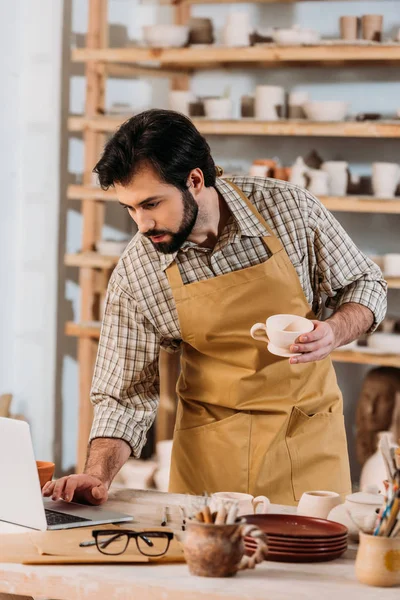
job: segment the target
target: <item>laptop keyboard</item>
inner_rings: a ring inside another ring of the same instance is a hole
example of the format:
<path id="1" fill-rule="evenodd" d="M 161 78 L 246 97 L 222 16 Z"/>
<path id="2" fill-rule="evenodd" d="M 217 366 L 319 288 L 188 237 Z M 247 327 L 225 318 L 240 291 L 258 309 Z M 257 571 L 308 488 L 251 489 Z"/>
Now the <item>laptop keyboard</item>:
<path id="1" fill-rule="evenodd" d="M 80 517 L 47 509 L 45 509 L 45 513 L 48 526 L 60 525 L 77 522 L 90 521 L 90 519 Z"/>

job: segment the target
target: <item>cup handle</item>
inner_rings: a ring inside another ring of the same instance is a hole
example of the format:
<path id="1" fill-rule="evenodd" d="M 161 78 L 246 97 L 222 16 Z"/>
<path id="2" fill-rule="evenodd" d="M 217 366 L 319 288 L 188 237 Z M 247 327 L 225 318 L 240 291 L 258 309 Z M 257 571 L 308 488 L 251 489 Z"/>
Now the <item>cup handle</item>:
<path id="1" fill-rule="evenodd" d="M 261 323 L 255 323 L 250 330 L 250 334 L 252 338 L 258 341 L 263 341 L 269 344 L 269 340 L 267 336 L 265 324 Z"/>
<path id="2" fill-rule="evenodd" d="M 270 501 L 267 497 L 261 495 L 254 498 L 252 501 L 254 513 L 256 513 L 257 506 L 262 503 L 262 509 L 261 513 L 265 514 L 266 513 L 268 512 Z"/>

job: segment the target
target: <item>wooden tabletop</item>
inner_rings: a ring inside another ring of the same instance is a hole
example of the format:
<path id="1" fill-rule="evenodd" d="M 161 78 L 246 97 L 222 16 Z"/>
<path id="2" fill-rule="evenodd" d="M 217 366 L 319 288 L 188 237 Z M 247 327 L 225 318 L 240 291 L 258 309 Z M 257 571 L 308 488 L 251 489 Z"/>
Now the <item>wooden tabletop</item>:
<path id="1" fill-rule="evenodd" d="M 377 600 L 399 600 L 399 588 L 383 589 L 364 586 L 357 582 L 354 572 L 355 547 L 351 547 L 343 557 L 335 561 L 323 563 L 297 564 L 265 562 L 257 566 L 255 570 L 241 572 L 231 578 L 203 578 L 191 576 L 185 564 L 168 565 L 114 565 L 32 566 L 7 563 L 0 564 L 0 592 L 11 594 L 45 597 L 57 600 L 108 600 L 112 599 L 165 600 L 262 600 Z M 185 504 L 185 496 L 143 491 L 122 490 L 112 493 L 108 507 L 133 514 L 136 520 L 145 525 L 159 525 L 163 507 L 169 506 L 169 527 L 178 532 L 181 528 L 179 505 Z M 293 508 L 272 505 L 273 512 L 293 512 Z M 0 533 L 10 529 L 0 528 Z"/>

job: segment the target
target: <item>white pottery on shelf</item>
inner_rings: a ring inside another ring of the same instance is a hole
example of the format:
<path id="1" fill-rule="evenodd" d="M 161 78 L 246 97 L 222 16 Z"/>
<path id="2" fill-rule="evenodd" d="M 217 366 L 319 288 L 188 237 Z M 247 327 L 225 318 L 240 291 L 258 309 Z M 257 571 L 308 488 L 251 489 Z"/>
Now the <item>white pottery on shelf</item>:
<path id="1" fill-rule="evenodd" d="M 250 45 L 250 35 L 252 29 L 250 23 L 249 15 L 247 12 L 233 11 L 228 14 L 226 22 L 223 29 L 222 35 L 223 45 L 230 47 L 242 47 Z"/>
<path id="2" fill-rule="evenodd" d="M 400 334 L 392 333 L 377 332 L 368 337 L 368 347 L 388 354 L 400 354 Z"/>
<path id="3" fill-rule="evenodd" d="M 383 256 L 383 271 L 386 277 L 400 277 L 400 253 L 388 253 Z"/>
<path id="4" fill-rule="evenodd" d="M 349 104 L 347 102 L 339 101 L 313 101 L 304 103 L 303 107 L 308 119 L 314 121 L 329 121 L 334 122 L 343 121 L 345 118 L 349 108 Z"/>
<path id="5" fill-rule="evenodd" d="M 357 541 L 359 537 L 359 530 L 356 523 L 361 527 L 367 531 L 372 531 L 376 520 L 376 511 L 380 509 L 384 500 L 384 496 L 378 493 L 378 488 L 375 486 L 370 486 L 366 492 L 357 492 L 346 496 L 345 503 L 337 506 L 329 512 L 328 519 L 345 525 L 348 529 L 349 533 L 349 537 L 353 540 Z"/>
<path id="6" fill-rule="evenodd" d="M 249 171 L 249 175 L 255 177 L 267 177 L 268 170 L 269 170 L 267 166 L 263 165 L 253 164 L 250 167 Z"/>
<path id="7" fill-rule="evenodd" d="M 189 117 L 189 106 L 192 101 L 193 103 L 195 99 L 193 94 L 191 91 L 181 90 L 170 90 L 168 97 L 169 105 L 169 109 L 183 114 Z"/>
<path id="8" fill-rule="evenodd" d="M 291 168 L 289 179 L 289 182 L 300 187 L 304 188 L 306 185 L 306 177 L 305 177 L 309 170 L 304 161 L 302 157 L 297 157 L 296 161 Z"/>
<path id="9" fill-rule="evenodd" d="M 320 35 L 317 31 L 309 29 L 303 29 L 296 25 L 291 28 L 285 28 L 275 29 L 272 33 L 272 37 L 275 43 L 282 45 L 290 45 L 313 44 L 320 40 Z"/>
<path id="10" fill-rule="evenodd" d="M 327 173 L 329 178 L 328 183 L 329 191 L 329 195 L 334 196 L 345 196 L 347 192 L 348 180 L 348 163 L 344 161 L 326 161 L 321 165 L 321 169 Z"/>
<path id="11" fill-rule="evenodd" d="M 384 491 L 384 485 L 383 483 L 388 477 L 383 457 L 379 447 L 379 442 L 382 437 L 389 435 L 389 439 L 394 443 L 394 437 L 392 432 L 378 432 L 378 446 L 376 452 L 371 456 L 368 459 L 363 466 L 360 477 L 360 490 L 364 491 L 368 489 L 372 486 L 376 486 L 379 491 Z M 381 334 L 385 336 L 390 334 Z"/>
<path id="12" fill-rule="evenodd" d="M 270 121 L 278 120 L 278 114 L 277 107 L 285 105 L 285 91 L 283 87 L 277 86 L 262 85 L 260 86 L 256 86 L 255 95 L 255 118 L 259 120 Z"/>
<path id="13" fill-rule="evenodd" d="M 385 198 L 393 198 L 398 184 L 400 180 L 400 167 L 397 163 L 376 162 L 372 164 L 372 181 L 373 193 L 376 197 Z"/>
<path id="14" fill-rule="evenodd" d="M 329 190 L 328 185 L 329 181 L 329 177 L 328 173 L 322 170 L 313 169 L 309 169 L 308 174 L 311 179 L 308 185 L 308 189 L 310 193 L 316 196 L 327 196 Z"/>
<path id="15" fill-rule="evenodd" d="M 129 240 L 118 241 L 116 240 L 100 240 L 96 242 L 96 249 L 99 254 L 106 256 L 120 256 L 123 252 L 128 244 Z"/>
<path id="16" fill-rule="evenodd" d="M 145 43 L 149 46 L 158 48 L 181 47 L 185 46 L 187 44 L 189 35 L 189 27 L 184 25 L 173 25 L 175 24 L 167 25 L 158 24 L 156 25 L 143 26 L 143 35 Z"/>
<path id="17" fill-rule="evenodd" d="M 232 102 L 230 98 L 220 97 L 222 98 L 206 98 L 204 101 L 205 113 L 207 118 L 212 119 L 221 120 L 232 119 Z"/>

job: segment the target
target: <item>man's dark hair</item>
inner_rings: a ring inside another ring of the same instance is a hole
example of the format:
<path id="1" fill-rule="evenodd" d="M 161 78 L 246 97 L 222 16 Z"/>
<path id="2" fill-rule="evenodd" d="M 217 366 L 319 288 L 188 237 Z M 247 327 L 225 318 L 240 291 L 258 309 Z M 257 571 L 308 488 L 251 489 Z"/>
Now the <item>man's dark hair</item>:
<path id="1" fill-rule="evenodd" d="M 124 186 L 128 184 L 136 172 L 145 164 L 151 165 L 162 181 L 183 190 L 187 188 L 186 182 L 189 174 L 193 169 L 198 168 L 202 170 L 206 187 L 214 186 L 216 178 L 215 165 L 210 153 L 209 145 L 190 120 L 182 114 L 167 110 L 153 109 L 140 113 L 123 123 L 106 145 L 102 156 L 93 170 L 98 175 L 100 184 L 103 189 L 107 189 L 116 183 Z"/>

